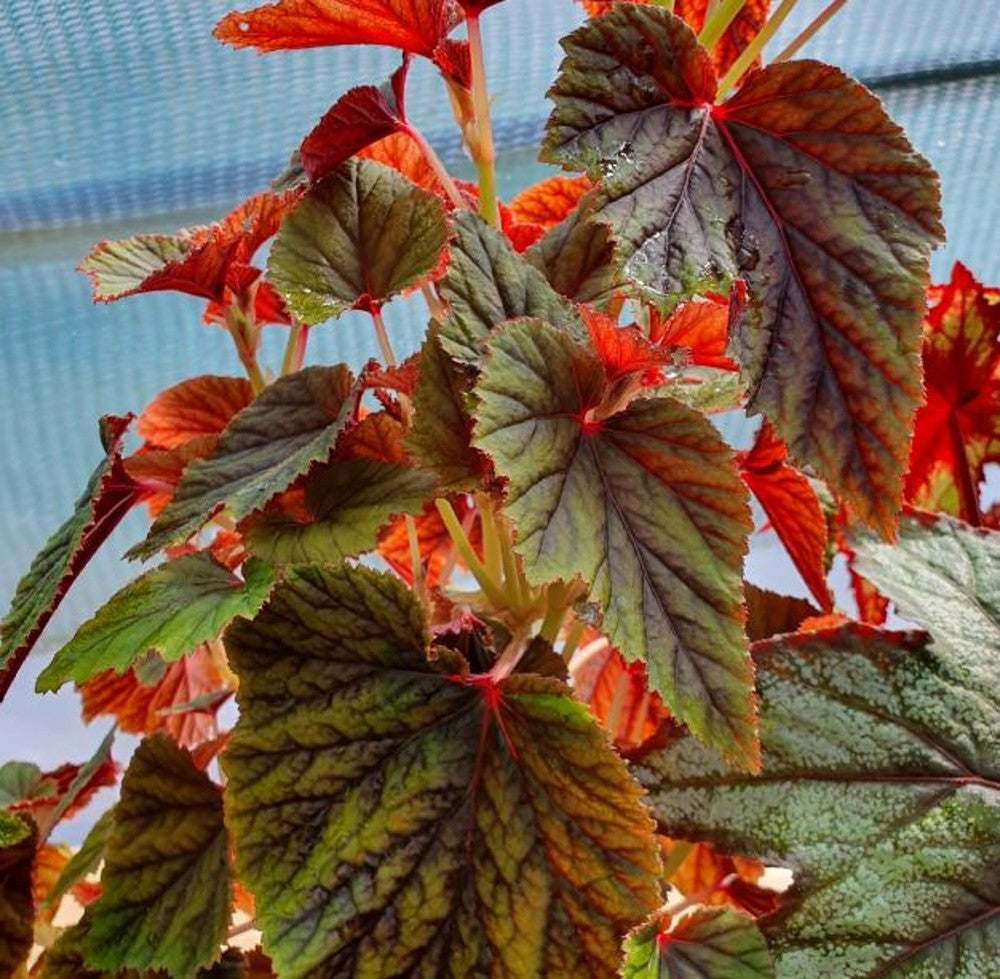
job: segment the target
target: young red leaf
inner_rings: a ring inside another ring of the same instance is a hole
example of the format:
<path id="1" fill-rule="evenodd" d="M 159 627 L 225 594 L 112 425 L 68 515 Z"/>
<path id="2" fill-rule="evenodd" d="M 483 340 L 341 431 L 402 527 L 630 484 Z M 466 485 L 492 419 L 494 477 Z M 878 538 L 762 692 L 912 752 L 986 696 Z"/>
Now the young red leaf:
<path id="1" fill-rule="evenodd" d="M 906 498 L 919 506 L 946 509 L 965 520 L 979 522 L 979 489 L 985 464 L 1000 461 L 1000 290 L 983 287 L 962 264 L 955 264 L 949 284 L 930 289 L 929 297 L 932 304 L 925 325 L 923 355 L 926 402 L 917 412 L 906 484 Z"/>
<path id="2" fill-rule="evenodd" d="M 143 498 L 145 490 L 128 475 L 121 461 L 121 444 L 131 417 L 106 416 L 101 423 L 101 431 L 106 457 L 93 473 L 85 491 L 77 502 L 74 513 L 47 542 L 19 583 L 9 612 L 0 626 L 0 702 L 5 695 L 28 654 L 76 578 L 128 511 Z"/>
<path id="3" fill-rule="evenodd" d="M 403 64 L 382 86 L 366 85 L 359 86 L 346 92 L 322 118 L 301 144 L 299 151 L 304 171 L 312 181 L 318 181 L 333 171 L 349 158 L 374 143 L 405 128 L 404 91 L 409 62 L 405 58 Z"/>
<path id="4" fill-rule="evenodd" d="M 176 448 L 195 438 L 220 434 L 235 414 L 247 406 L 253 398 L 253 391 L 249 382 L 243 378 L 203 375 L 185 380 L 163 391 L 154 398 L 138 417 L 136 432 L 152 447 L 166 449 Z"/>
<path id="5" fill-rule="evenodd" d="M 108 750 L 99 752 L 91 762 L 82 764 L 65 764 L 54 770 L 38 774 L 34 784 L 28 787 L 20 799 L 7 805 L 8 811 L 29 813 L 39 828 L 43 838 L 48 836 L 55 824 L 56 816 L 59 821 L 71 818 L 83 810 L 101 788 L 110 787 L 116 783 L 119 769 L 111 757 L 109 744 Z"/>
<path id="6" fill-rule="evenodd" d="M 294 314 L 309 324 L 319 323 L 350 309 L 375 309 L 396 294 L 426 280 L 439 266 L 449 235 L 440 199 L 413 185 L 395 171 L 368 160 L 351 159 L 308 192 L 284 222 L 269 256 L 268 268 L 271 280 Z"/>
<path id="7" fill-rule="evenodd" d="M 654 308 L 649 309 L 649 321 L 648 335 L 651 342 L 671 348 L 678 348 L 692 365 L 717 369 L 735 371 L 738 367 L 726 353 L 730 318 L 729 304 L 717 298 L 700 298 L 693 301 L 682 303 L 668 315 L 662 314 Z"/>
<path id="8" fill-rule="evenodd" d="M 34 914 L 33 903 L 32 876 L 37 837 L 37 832 L 30 820 L 0 810 L 0 975 L 17 976 L 32 947 Z"/>
<path id="9" fill-rule="evenodd" d="M 824 612 L 832 611 L 832 600 L 826 580 L 825 562 L 829 541 L 826 520 L 815 491 L 806 476 L 787 463 L 787 450 L 783 442 L 775 437 L 769 425 L 764 422 L 751 449 L 738 455 L 742 479 L 764 509 L 768 519 L 810 592 Z"/>
<path id="10" fill-rule="evenodd" d="M 240 720 L 226 756 L 228 822 L 233 830 L 241 875 L 254 892 L 265 944 L 279 975 L 291 979 L 312 975 L 431 976 L 610 976 L 618 966 L 622 933 L 659 902 L 655 840 L 634 784 L 586 710 L 553 678 L 516 673 L 505 680 L 469 675 L 459 654 L 439 647 L 427 661 L 428 634 L 420 605 L 397 579 L 359 567 L 293 569 L 254 623 L 241 623 L 227 635 L 227 651 L 240 680 Z"/>
<path id="11" fill-rule="evenodd" d="M 542 180 L 518 193 L 509 204 L 510 213 L 519 222 L 538 225 L 544 228 L 555 227 L 568 217 L 594 185 L 590 178 L 584 175 L 573 177 L 557 175 Z"/>
<path id="12" fill-rule="evenodd" d="M 202 436 L 188 441 L 173 449 L 154 449 L 142 447 L 134 454 L 122 461 L 126 471 L 142 488 L 144 502 L 151 517 L 155 519 L 171 501 L 187 467 L 196 460 L 207 458 L 215 451 L 218 441 L 217 436 Z"/>
<path id="13" fill-rule="evenodd" d="M 132 669 L 120 675 L 112 671 L 101 673 L 77 688 L 81 694 L 83 719 L 88 722 L 101 715 L 113 716 L 123 731 L 134 734 L 150 734 L 161 729 L 183 747 L 194 748 L 215 736 L 215 715 L 221 703 L 221 699 L 187 711 L 177 712 L 173 708 L 197 701 L 226 689 L 208 647 L 201 646 L 192 653 L 168 665 L 160 678 L 150 685 L 143 685 Z"/>
<path id="14" fill-rule="evenodd" d="M 270 500 L 288 488 L 313 465 L 329 457 L 337 437 L 352 417 L 358 393 L 353 378 L 343 364 L 335 367 L 313 367 L 279 378 L 233 419 L 221 436 L 214 455 L 191 464 L 185 471 L 171 504 L 160 514 L 145 541 L 129 552 L 131 556 L 148 557 L 167 546 L 182 542 L 195 533 L 220 509 L 226 507 L 237 521 L 263 508 Z"/>
<path id="15" fill-rule="evenodd" d="M 607 391 L 603 366 L 594 354 L 540 320 L 520 320 L 494 332 L 476 394 L 479 399 L 475 445 L 491 455 L 498 474 L 508 479 L 505 509 L 513 522 L 528 581 L 535 585 L 581 577 L 604 614 L 602 631 L 627 660 L 644 659 L 650 683 L 677 718 L 743 767 L 754 768 L 757 751 L 751 668 L 743 629 L 742 566 L 750 520 L 746 492 L 736 472 L 731 452 L 702 414 L 671 398 L 641 399 L 607 418 L 600 414 Z"/>
<path id="16" fill-rule="evenodd" d="M 774 979 L 776 973 L 765 941 L 752 919 L 729 908 L 700 908 L 674 921 L 668 915 L 659 915 L 630 934 L 625 944 L 625 959 L 621 973 L 622 979 Z"/>
<path id="17" fill-rule="evenodd" d="M 117 241 L 100 241 L 78 266 L 92 281 L 95 302 L 108 302 L 139 293 L 169 290 L 178 291 L 220 302 L 224 300 L 227 288 L 235 287 L 238 292 L 247 286 L 247 266 L 262 243 L 275 234 L 283 217 L 298 198 L 298 190 L 281 194 L 265 192 L 248 199 L 217 224 L 181 232 L 176 235 L 138 235 Z M 257 277 L 254 269 L 249 278 Z"/>
<path id="18" fill-rule="evenodd" d="M 356 155 L 359 159 L 367 159 L 396 170 L 418 187 L 436 194 L 442 197 L 446 196 L 437 176 L 429 164 L 425 155 L 411 135 L 405 132 L 394 132 L 359 151 Z"/>
<path id="19" fill-rule="evenodd" d="M 235 47 L 256 47 L 260 52 L 351 44 L 369 44 L 384 45 L 432 58 L 439 44 L 459 19 L 451 0 L 279 0 L 246 12 L 233 11 L 219 20 L 214 32 L 218 39 Z"/>
<path id="20" fill-rule="evenodd" d="M 673 301 L 744 278 L 750 297 L 735 327 L 733 345 L 750 389 L 750 410 L 766 413 L 797 465 L 811 466 L 871 525 L 890 534 L 897 518 L 914 411 L 922 397 L 918 356 L 929 251 L 942 237 L 938 178 L 870 92 L 835 68 L 807 60 L 775 64 L 753 73 L 734 96 L 717 107 L 714 67 L 686 23 L 655 7 L 620 3 L 605 17 L 589 21 L 563 41 L 567 56 L 551 93 L 556 106 L 549 122 L 543 157 L 601 178 L 596 215 L 612 227 L 629 273 L 660 301 Z"/>
<path id="21" fill-rule="evenodd" d="M 652 344 L 636 325 L 620 326 L 611 317 L 583 306 L 579 310 L 590 335 L 592 348 L 601 362 L 608 384 L 636 379 L 645 385 L 651 386 L 662 382 L 661 368 L 674 363 L 675 359 L 671 350 Z"/>
<path id="22" fill-rule="evenodd" d="M 662 736 L 669 733 L 673 724 L 660 696 L 649 690 L 644 670 L 640 662 L 626 663 L 609 644 L 573 667 L 574 692 L 607 730 L 616 748 L 625 758 L 637 759 L 654 743 L 661 747 Z"/>

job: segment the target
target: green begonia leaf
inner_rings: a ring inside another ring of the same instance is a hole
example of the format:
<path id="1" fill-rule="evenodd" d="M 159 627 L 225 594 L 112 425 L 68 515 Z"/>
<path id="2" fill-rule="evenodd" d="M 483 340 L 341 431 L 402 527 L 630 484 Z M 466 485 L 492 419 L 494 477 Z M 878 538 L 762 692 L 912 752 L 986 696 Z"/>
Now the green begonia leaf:
<path id="1" fill-rule="evenodd" d="M 57 905 L 62 898 L 75 884 L 98 869 L 104 856 L 114 823 L 114 809 L 109 809 L 104 812 L 90 830 L 79 848 L 73 854 L 63 867 L 58 877 L 46 896 L 45 904 L 50 907 Z"/>
<path id="2" fill-rule="evenodd" d="M 225 507 L 236 521 L 259 510 L 318 462 L 328 459 L 337 438 L 351 417 L 356 401 L 355 383 L 346 367 L 339 365 L 332 367 L 311 367 L 277 379 L 229 423 L 211 457 L 194 462 L 186 469 L 171 503 L 159 514 L 146 540 L 130 552 L 131 556 L 148 557 L 167 545 L 180 542 L 197 532 L 216 511 Z"/>
<path id="3" fill-rule="evenodd" d="M 32 891 L 32 879 L 37 833 L 31 821 L 0 809 L 0 975 L 12 976 L 27 957 L 32 944 L 34 915 Z"/>
<path id="4" fill-rule="evenodd" d="M 750 295 L 732 341 L 750 389 L 750 409 L 766 413 L 798 464 L 814 466 L 866 521 L 884 532 L 893 529 L 900 505 L 914 412 L 921 399 L 920 348 L 929 252 L 943 237 L 937 176 L 870 92 L 835 68 L 811 60 L 774 64 L 749 75 L 735 95 L 715 106 L 717 84 L 710 57 L 681 19 L 649 5 L 618 4 L 606 17 L 592 19 L 563 41 L 567 56 L 550 94 L 556 105 L 549 122 L 544 158 L 603 179 L 595 214 L 612 228 L 629 274 L 665 303 L 743 278 Z"/>
<path id="5" fill-rule="evenodd" d="M 765 941 L 752 919 L 729 908 L 712 907 L 699 909 L 671 924 L 669 919 L 661 924 L 659 916 L 652 922 L 642 925 L 629 936 L 625 944 L 625 959 L 622 970 L 622 979 L 773 979 L 775 973 Z"/>
<path id="6" fill-rule="evenodd" d="M 275 581 L 272 568 L 260 561 L 247 561 L 239 578 L 204 552 L 182 556 L 152 569 L 114 595 L 74 636 L 41 674 L 36 685 L 38 692 L 55 690 L 70 680 L 82 683 L 107 669 L 122 673 L 150 651 L 156 651 L 163 662 L 173 662 L 207 640 L 215 639 L 235 616 L 251 616 L 261 607 Z"/>
<path id="7" fill-rule="evenodd" d="M 426 977 L 607 975 L 618 967 L 622 934 L 660 902 L 654 839 L 636 787 L 589 714 L 558 680 L 519 673 L 499 682 L 466 674 L 461 657 L 444 649 L 429 663 L 427 630 L 419 604 L 397 579 L 362 568 L 293 568 L 254 622 L 238 622 L 226 636 L 227 651 L 240 680 L 240 720 L 223 762 L 227 777 L 227 817 L 233 830 L 241 875 L 255 895 L 266 948 L 281 979 L 328 976 Z"/>
<path id="8" fill-rule="evenodd" d="M 107 416 L 101 420 L 101 434 L 106 456 L 93 473 L 71 516 L 49 539 L 19 583 L 9 611 L 0 626 L 0 698 L 1 702 L 28 654 L 74 581 L 92 557 L 129 510 L 140 498 L 139 488 L 125 471 L 121 461 L 122 440 L 131 417 Z"/>
<path id="9" fill-rule="evenodd" d="M 433 323 L 421 350 L 418 383 L 413 397 L 414 417 L 405 439 L 406 448 L 418 459 L 437 473 L 445 490 L 455 491 L 477 488 L 483 474 L 488 471 L 488 461 L 471 444 L 472 420 L 467 407 L 471 389 L 467 368 L 453 362 L 442 346 L 439 326 Z"/>
<path id="10" fill-rule="evenodd" d="M 482 357 L 481 344 L 495 327 L 508 320 L 529 316 L 539 317 L 582 338 L 587 333 L 572 308 L 547 282 L 542 274 L 512 248 L 503 235 L 471 211 L 462 211 L 454 217 L 454 239 L 451 245 L 448 270 L 440 285 L 441 295 L 448 305 L 449 312 L 442 325 L 440 337 L 443 348 L 457 360 L 477 366 Z"/>
<path id="11" fill-rule="evenodd" d="M 283 221 L 268 261 L 269 278 L 292 312 L 307 323 L 319 323 L 352 308 L 376 306 L 406 288 L 417 284 L 433 272 L 447 243 L 448 231 L 441 201 L 434 195 L 418 188 L 396 171 L 369 160 L 352 159 L 346 162 L 308 192 Z"/>
<path id="12" fill-rule="evenodd" d="M 637 771 L 666 834 L 711 841 L 722 849 L 793 869 L 794 883 L 778 911 L 761 922 L 782 979 L 974 979 L 1000 974 L 1000 679 L 1000 659 L 985 656 L 975 677 L 954 668 L 929 648 L 924 637 L 850 625 L 840 629 L 777 638 L 754 646 L 761 708 L 762 775 L 756 779 L 728 771 L 688 736 L 646 759 Z"/>
<path id="13" fill-rule="evenodd" d="M 619 294 L 631 293 L 633 289 L 616 256 L 614 242 L 607 225 L 594 220 L 590 203 L 585 200 L 563 221 L 547 232 L 542 238 L 523 253 L 525 259 L 541 271 L 558 294 L 576 301 L 600 307 Z"/>
<path id="14" fill-rule="evenodd" d="M 597 357 L 541 321 L 522 320 L 495 333 L 476 393 L 480 400 L 475 444 L 492 456 L 498 473 L 509 480 L 506 510 L 514 523 L 527 577 L 534 584 L 580 576 L 603 611 L 602 630 L 628 660 L 645 660 L 648 678 L 678 718 L 722 752 L 752 766 L 757 752 L 751 666 L 743 629 L 742 564 L 751 523 L 747 495 L 736 472 L 731 452 L 703 415 L 669 398 L 639 400 L 598 424 L 587 423 L 588 413 L 601 403 L 604 372 Z"/>
<path id="15" fill-rule="evenodd" d="M 304 524 L 281 518 L 265 519 L 250 530 L 248 539 L 251 550 L 266 560 L 283 564 L 332 563 L 374 549 L 380 529 L 397 514 L 418 514 L 438 485 L 434 475 L 416 467 L 376 459 L 363 458 L 336 460 L 318 473 L 311 475 L 305 491 L 306 507 L 316 520 L 312 523 Z"/>
<path id="16" fill-rule="evenodd" d="M 896 546 L 884 545 L 870 538 L 851 542 L 856 554 L 854 569 L 895 602 L 900 613 L 930 631 L 938 648 L 953 662 L 973 672 L 1000 661 L 1000 533 L 977 529 L 945 515 L 909 515 L 901 521 Z"/>
<path id="17" fill-rule="evenodd" d="M 18 761 L 9 761 L 0 766 L 0 808 L 4 808 L 14 803 L 31 798 L 38 792 L 40 779 L 42 775 L 41 769 L 33 763 Z M 55 794 L 55 785 L 45 785 L 44 790 L 48 793 Z"/>
<path id="18" fill-rule="evenodd" d="M 91 924 L 82 948 L 87 965 L 110 971 L 125 969 L 162 969 L 176 979 L 186 979 L 217 958 L 229 919 L 232 883 L 221 790 L 193 763 L 191 755 L 163 735 L 155 735 L 144 740 L 135 753 L 123 780 L 106 854 L 101 898 L 89 908 Z"/>

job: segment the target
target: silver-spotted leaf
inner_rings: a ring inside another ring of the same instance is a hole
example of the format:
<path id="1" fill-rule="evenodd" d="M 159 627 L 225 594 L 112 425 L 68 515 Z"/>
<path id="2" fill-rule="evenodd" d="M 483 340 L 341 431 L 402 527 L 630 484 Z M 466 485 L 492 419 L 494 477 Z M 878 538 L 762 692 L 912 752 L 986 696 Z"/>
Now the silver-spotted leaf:
<path id="1" fill-rule="evenodd" d="M 240 678 L 240 719 L 223 763 L 228 776 L 227 805 L 241 876 L 255 893 L 266 949 L 283 979 L 344 976 L 421 977 L 612 975 L 619 962 L 621 937 L 659 902 L 653 836 L 636 787 L 589 714 L 557 679 L 517 673 L 502 682 L 466 674 L 462 658 L 443 649 L 428 662 L 426 625 L 418 603 L 399 580 L 361 568 L 293 568 L 254 622 L 238 622 L 226 636 L 227 651 Z"/>
<path id="2" fill-rule="evenodd" d="M 676 921 L 661 916 L 635 930 L 626 940 L 622 979 L 773 979 L 775 974 L 770 955 L 763 937 L 752 919 L 732 909 L 723 907 L 705 907 L 697 910 Z"/>
<path id="3" fill-rule="evenodd" d="M 440 337 L 444 349 L 457 360 L 478 366 L 482 356 L 481 345 L 495 327 L 508 320 L 529 316 L 539 317 L 572 331 L 581 338 L 586 332 L 572 308 L 548 283 L 542 273 L 514 250 L 501 233 L 471 211 L 457 213 L 454 220 L 454 239 L 451 245 L 448 270 L 441 283 L 440 291 L 450 310 L 442 325 Z"/>
<path id="4" fill-rule="evenodd" d="M 603 179 L 595 213 L 611 226 L 630 275 L 663 301 L 672 301 L 743 278 L 751 295 L 731 340 L 750 388 L 750 409 L 766 413 L 799 465 L 812 465 L 872 526 L 891 531 L 899 508 L 914 413 L 922 398 L 919 358 L 929 251 L 943 239 L 937 176 L 870 92 L 837 69 L 814 61 L 782 62 L 752 73 L 734 96 L 715 106 L 717 83 L 709 55 L 681 20 L 655 7 L 621 4 L 603 18 L 591 20 L 563 41 L 567 56 L 550 94 L 556 104 L 548 125 L 545 158 Z"/>
<path id="5" fill-rule="evenodd" d="M 646 758 L 638 772 L 664 832 L 688 839 L 709 840 L 723 849 L 791 868 L 795 879 L 779 910 L 761 923 L 783 979 L 971 979 L 1000 973 L 1000 660 L 986 656 L 975 676 L 954 669 L 931 649 L 922 635 L 887 633 L 857 624 L 838 629 L 777 638 L 754 645 L 761 709 L 762 775 L 754 779 L 725 769 L 689 736 Z"/>
<path id="6" fill-rule="evenodd" d="M 851 541 L 856 554 L 854 569 L 895 602 L 900 613 L 930 631 L 941 654 L 973 673 L 1000 662 L 1000 533 L 977 529 L 945 515 L 916 514 L 903 517 L 894 547 L 868 537 Z"/>
<path id="7" fill-rule="evenodd" d="M 493 335 L 476 393 L 479 400 L 475 444 L 492 456 L 498 473 L 508 479 L 506 510 L 513 521 L 528 580 L 535 584 L 580 576 L 603 611 L 602 630 L 628 660 L 644 659 L 649 680 L 678 718 L 718 749 L 752 767 L 757 753 L 751 665 L 743 629 L 742 564 L 751 523 L 746 493 L 736 473 L 732 453 L 702 414 L 670 398 L 643 399 L 597 423 L 588 419 L 605 394 L 603 369 L 596 355 L 538 319 L 511 323 Z"/>
<path id="8" fill-rule="evenodd" d="M 315 464 L 329 458 L 337 438 L 351 417 L 356 401 L 355 383 L 346 367 L 339 365 L 332 367 L 311 367 L 277 379 L 229 423 L 211 457 L 194 462 L 186 469 L 171 503 L 159 514 L 145 541 L 129 552 L 131 556 L 148 557 L 167 545 L 180 542 L 195 534 L 214 513 L 225 507 L 236 521 L 259 510 Z"/>
<path id="9" fill-rule="evenodd" d="M 175 979 L 186 979 L 217 958 L 229 918 L 232 889 L 228 836 L 223 821 L 222 792 L 194 763 L 190 754 L 163 735 L 152 735 L 139 745 L 124 777 L 106 854 L 101 897 L 87 910 L 92 920 L 82 948 L 86 965 L 112 972 L 123 969 L 162 969 Z"/>
<path id="10" fill-rule="evenodd" d="M 352 308 L 376 307 L 402 290 L 418 284 L 435 270 L 449 236 L 442 204 L 436 196 L 413 185 L 397 171 L 369 160 L 353 159 L 346 162 L 308 192 L 283 222 L 268 261 L 269 279 L 294 313 L 306 323 L 319 323 Z"/>
<path id="11" fill-rule="evenodd" d="M 35 688 L 39 691 L 52 691 L 71 680 L 81 684 L 107 669 L 122 673 L 152 650 L 165 662 L 171 662 L 190 652 L 202 643 L 216 638 L 235 616 L 252 616 L 262 604 L 274 583 L 274 571 L 262 561 L 245 562 L 239 578 L 203 551 L 159 565 L 119 591 L 79 630 L 40 675 Z"/>

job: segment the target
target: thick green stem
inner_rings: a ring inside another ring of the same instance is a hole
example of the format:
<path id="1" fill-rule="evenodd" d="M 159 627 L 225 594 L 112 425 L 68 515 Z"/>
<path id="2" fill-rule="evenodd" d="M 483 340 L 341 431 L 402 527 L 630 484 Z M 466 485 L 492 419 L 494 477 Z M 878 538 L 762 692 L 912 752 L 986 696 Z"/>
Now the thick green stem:
<path id="1" fill-rule="evenodd" d="M 446 498 L 435 499 L 435 505 L 450 536 L 470 573 L 474 576 L 487 598 L 498 608 L 507 607 L 507 597 L 499 584 L 490 576 L 485 567 L 479 559 L 467 538 L 450 502 Z"/>
<path id="2" fill-rule="evenodd" d="M 493 226 L 499 226 L 499 212 L 496 191 L 495 162 L 495 150 L 490 115 L 489 99 L 486 84 L 482 39 L 478 13 L 467 17 L 467 25 L 471 59 L 473 101 L 476 119 L 476 145 L 470 147 L 476 165 L 479 187 L 479 210 L 482 217 Z"/>
<path id="3" fill-rule="evenodd" d="M 302 368 L 310 329 L 309 325 L 294 317 L 290 330 L 283 357 L 281 372 L 282 376 L 296 372 Z"/>
<path id="4" fill-rule="evenodd" d="M 567 630 L 562 649 L 561 654 L 567 663 L 570 661 L 579 644 L 586 630 L 587 624 L 583 619 L 577 619 Z"/>
<path id="5" fill-rule="evenodd" d="M 503 547 L 490 500 L 483 494 L 476 494 L 476 503 L 480 517 L 485 567 L 493 579 L 499 581 L 504 575 Z"/>
<path id="6" fill-rule="evenodd" d="M 415 127 L 408 125 L 406 131 L 417 144 L 442 187 L 456 208 L 461 209 L 467 206 L 467 202 L 460 192 L 452 177 L 431 145 Z"/>
<path id="7" fill-rule="evenodd" d="M 797 0 L 784 0 L 758 34 L 742 53 L 719 82 L 718 87 L 717 101 L 721 102 L 758 56 L 780 26 L 796 5 Z"/>
<path id="8" fill-rule="evenodd" d="M 558 582 L 549 586 L 547 596 L 547 609 L 538 636 L 551 645 L 555 644 L 572 601 L 573 590 Z"/>
<path id="9" fill-rule="evenodd" d="M 772 63 L 783 62 L 790 59 L 846 4 L 847 0 L 832 0 L 816 18 L 791 42 L 774 58 Z"/>
<path id="10" fill-rule="evenodd" d="M 698 36 L 698 40 L 701 45 L 710 51 L 745 5 L 746 0 L 722 0 L 713 13 L 707 16 L 702 30 Z"/>
<path id="11" fill-rule="evenodd" d="M 425 579 L 422 558 L 420 550 L 419 537 L 414 517 L 406 514 L 405 521 L 407 532 L 414 592 L 421 598 L 425 598 Z"/>
<path id="12" fill-rule="evenodd" d="M 267 386 L 267 382 L 256 360 L 257 328 L 247 317 L 243 311 L 234 305 L 226 310 L 224 316 L 226 327 L 232 338 L 239 358 L 246 371 L 255 395 L 259 393 Z"/>

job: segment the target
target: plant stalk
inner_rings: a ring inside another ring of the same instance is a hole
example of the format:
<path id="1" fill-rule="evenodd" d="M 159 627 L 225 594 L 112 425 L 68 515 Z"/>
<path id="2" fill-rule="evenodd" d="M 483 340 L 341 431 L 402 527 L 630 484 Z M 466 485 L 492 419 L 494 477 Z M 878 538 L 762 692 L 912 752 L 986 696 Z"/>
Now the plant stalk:
<path id="1" fill-rule="evenodd" d="M 498 608 L 504 608 L 507 604 L 506 595 L 500 585 L 491 577 L 483 564 L 479 559 L 467 538 L 450 502 L 444 498 L 438 498 L 434 503 L 452 540 L 456 546 L 466 566 L 490 601 Z"/>
<path id="2" fill-rule="evenodd" d="M 774 58 L 772 63 L 779 63 L 790 59 L 846 4 L 847 0 L 831 0 L 821 13 L 792 41 Z"/>
<path id="3" fill-rule="evenodd" d="M 471 57 L 473 102 L 476 120 L 476 145 L 470 148 L 476 165 L 479 188 L 479 213 L 492 226 L 499 226 L 499 211 L 496 193 L 495 150 L 490 115 L 489 97 L 487 92 L 479 14 L 473 14 L 467 17 L 467 26 Z"/>
<path id="4" fill-rule="evenodd" d="M 722 102 L 730 90 L 743 75 L 773 36 L 782 23 L 795 7 L 797 0 L 784 0 L 765 24 L 758 35 L 751 42 L 718 83 L 717 102 Z"/>
<path id="5" fill-rule="evenodd" d="M 702 30 L 698 36 L 698 41 L 704 48 L 711 50 L 722 36 L 745 5 L 746 0 L 723 0 L 717 6 L 713 12 L 707 15 Z"/>
<path id="6" fill-rule="evenodd" d="M 370 315 L 372 319 L 377 340 L 383 357 L 387 366 L 392 367 L 397 366 L 397 361 L 387 333 L 384 321 L 382 317 L 381 310 L 377 305 L 372 305 L 369 310 Z"/>
<path id="7" fill-rule="evenodd" d="M 405 130 L 417 144 L 445 192 L 455 207 L 461 210 L 469 205 L 459 190 L 452 177 L 431 145 L 415 127 L 409 124 Z"/>
<path id="8" fill-rule="evenodd" d="M 283 357 L 281 372 L 282 376 L 296 372 L 302 368 L 310 329 L 309 325 L 301 321 L 297 318 L 293 318 Z"/>

